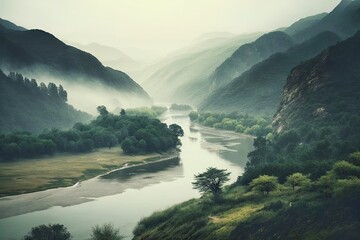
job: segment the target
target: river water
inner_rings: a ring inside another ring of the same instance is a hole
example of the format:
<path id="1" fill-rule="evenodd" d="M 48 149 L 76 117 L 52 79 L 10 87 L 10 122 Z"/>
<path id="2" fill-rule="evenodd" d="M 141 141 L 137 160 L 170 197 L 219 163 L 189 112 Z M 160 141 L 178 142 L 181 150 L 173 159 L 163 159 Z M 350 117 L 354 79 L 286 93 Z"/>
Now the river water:
<path id="1" fill-rule="evenodd" d="M 185 135 L 181 139 L 182 145 L 179 159 L 175 159 L 124 169 L 105 176 L 92 179 L 83 182 L 80 187 L 74 187 L 55 189 L 0 199 L 0 205 L 4 211 L 8 209 L 10 217 L 0 219 L 0 239 L 4 240 L 11 239 L 20 239 L 34 226 L 51 223 L 60 223 L 66 226 L 76 240 L 89 239 L 92 226 L 105 223 L 111 223 L 120 228 L 123 235 L 128 239 L 132 239 L 132 230 L 140 219 L 149 215 L 155 211 L 159 211 L 178 203 L 200 196 L 198 192 L 192 188 L 192 182 L 195 174 L 205 171 L 209 167 L 215 167 L 228 170 L 231 174 L 229 183 L 234 182 L 238 176 L 242 174 L 247 158 L 247 153 L 252 150 L 253 138 L 236 134 L 231 132 L 221 131 L 193 125 L 185 113 L 168 112 L 164 117 L 164 121 L 168 124 L 175 123 L 183 128 Z M 21 208 L 32 205 L 31 211 L 27 210 L 25 214 L 17 215 L 16 211 L 21 213 Z M 16 208 L 13 212 L 9 210 Z"/>

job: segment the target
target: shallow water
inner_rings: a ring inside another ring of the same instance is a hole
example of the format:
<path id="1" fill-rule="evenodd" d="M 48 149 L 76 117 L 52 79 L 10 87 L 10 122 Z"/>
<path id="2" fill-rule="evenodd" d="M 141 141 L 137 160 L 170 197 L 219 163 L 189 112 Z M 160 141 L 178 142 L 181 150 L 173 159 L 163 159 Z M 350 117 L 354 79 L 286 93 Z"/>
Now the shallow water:
<path id="1" fill-rule="evenodd" d="M 182 113 L 169 113 L 164 117 L 166 124 L 177 123 L 184 129 L 185 135 L 181 139 L 182 145 L 179 159 L 173 159 L 125 169 L 115 172 L 103 177 L 82 182 L 80 187 L 74 187 L 48 190 L 41 192 L 21 195 L 13 198 L 6 198 L 0 199 L 0 203 L 3 209 L 9 209 L 30 204 L 35 207 L 29 213 L 0 219 L 0 239 L 19 239 L 23 236 L 34 226 L 50 223 L 60 223 L 65 225 L 72 234 L 75 239 L 89 239 L 91 226 L 110 222 L 121 229 L 121 233 L 128 239 L 132 239 L 132 230 L 140 219 L 153 213 L 189 199 L 199 197 L 199 193 L 193 189 L 191 184 L 194 175 L 205 170 L 209 167 L 215 167 L 226 169 L 231 172 L 231 182 L 235 181 L 238 176 L 242 174 L 247 159 L 246 154 L 252 150 L 253 138 L 232 133 L 197 126 L 191 124 L 186 114 Z"/>

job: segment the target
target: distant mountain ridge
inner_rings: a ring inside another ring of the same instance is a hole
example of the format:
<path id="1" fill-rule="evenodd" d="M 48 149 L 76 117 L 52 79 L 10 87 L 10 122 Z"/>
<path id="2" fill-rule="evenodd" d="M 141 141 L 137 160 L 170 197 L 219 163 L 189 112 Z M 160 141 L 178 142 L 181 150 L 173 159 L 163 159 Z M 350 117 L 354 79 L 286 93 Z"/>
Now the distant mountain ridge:
<path id="1" fill-rule="evenodd" d="M 137 78 L 142 79 L 141 84 L 148 90 L 150 94 L 159 97 L 159 100 L 195 104 L 202 100 L 208 93 L 209 84 L 208 79 L 212 71 L 236 50 L 238 46 L 255 40 L 260 34 L 256 33 L 231 37 L 227 34 L 222 39 L 217 35 L 215 39 L 207 39 L 200 43 L 197 42 L 189 47 L 175 52 L 160 62 L 150 67 L 142 73 L 143 76 Z"/>
<path id="2" fill-rule="evenodd" d="M 17 25 L 7 20 L 0 18 L 0 25 L 1 25 L 7 29 L 21 31 L 26 31 L 27 29 Z"/>
<path id="3" fill-rule="evenodd" d="M 118 95 L 128 102 L 135 101 L 142 102 L 142 105 L 147 105 L 152 101 L 148 95 L 139 84 L 138 84 L 125 73 L 108 67 L 104 67 L 97 58 L 90 54 L 68 45 L 61 41 L 51 34 L 41 30 L 32 30 L 20 31 L 9 29 L 3 26 L 0 30 L 0 65 L 4 70 L 28 73 L 44 72 L 48 75 L 62 80 L 71 84 L 78 84 L 84 86 L 89 86 L 93 83 L 93 90 L 96 86 L 110 89 L 115 92 L 118 91 Z"/>
<path id="4" fill-rule="evenodd" d="M 236 77 L 237 77 L 257 63 L 267 58 L 271 55 L 275 53 L 284 51 L 294 45 L 293 40 L 287 34 L 283 32 L 278 31 L 265 34 L 252 43 L 245 44 L 240 47 L 213 72 L 210 77 L 210 83 L 211 85 L 210 90 L 214 90 L 218 88 L 227 84 Z"/>
<path id="5" fill-rule="evenodd" d="M 126 54 L 118 49 L 113 47 L 111 47 L 96 43 L 91 43 L 86 45 L 75 43 L 74 44 L 70 44 L 82 50 L 90 53 L 97 57 L 103 64 L 111 67 L 115 69 L 120 69 L 128 71 L 137 70 L 141 67 L 141 63 L 136 61 Z"/>
<path id="6" fill-rule="evenodd" d="M 329 48 L 316 57 L 301 64 L 292 70 L 290 75 L 284 88 L 283 95 L 280 107 L 274 118 L 274 125 L 277 132 L 285 131 L 302 125 L 302 123 L 307 122 L 316 125 L 333 124 L 334 121 L 341 121 L 341 116 L 359 116 L 360 110 L 360 31 L 352 37 L 336 45 Z"/>
<path id="7" fill-rule="evenodd" d="M 330 31 L 338 34 L 341 38 L 345 39 L 355 34 L 360 28 L 360 0 L 342 0 L 338 6 L 334 10 L 328 14 L 315 24 L 314 24 L 303 30 L 296 33 L 293 37 L 299 41 L 303 41 L 312 37 L 323 31 Z"/>
<path id="8" fill-rule="evenodd" d="M 284 31 L 289 33 L 296 42 L 298 42 L 298 47 L 292 48 L 292 51 L 286 52 L 286 55 L 276 54 L 256 65 L 240 76 L 236 78 L 225 87 L 211 93 L 199 106 L 199 110 L 204 111 L 216 111 L 225 112 L 238 111 L 251 114 L 260 115 L 270 115 L 274 114 L 279 103 L 283 85 L 290 70 L 302 61 L 308 60 L 329 46 L 343 39 L 350 37 L 352 33 L 360 29 L 360 0 L 354 0 L 352 1 L 344 0 L 332 11 L 328 14 L 320 14 L 302 19 L 293 24 Z M 238 63 L 237 67 L 241 66 Z"/>
<path id="9" fill-rule="evenodd" d="M 272 116 L 275 112 L 280 102 L 281 98 L 282 89 L 286 81 L 286 79 L 291 69 L 301 62 L 315 56 L 325 49 L 341 40 L 336 34 L 329 32 L 325 32 L 301 44 L 295 46 L 283 53 L 278 53 L 273 55 L 269 58 L 259 63 L 224 87 L 215 91 L 199 105 L 199 111 L 205 111 L 228 112 L 236 111 L 253 115 L 268 115 Z"/>

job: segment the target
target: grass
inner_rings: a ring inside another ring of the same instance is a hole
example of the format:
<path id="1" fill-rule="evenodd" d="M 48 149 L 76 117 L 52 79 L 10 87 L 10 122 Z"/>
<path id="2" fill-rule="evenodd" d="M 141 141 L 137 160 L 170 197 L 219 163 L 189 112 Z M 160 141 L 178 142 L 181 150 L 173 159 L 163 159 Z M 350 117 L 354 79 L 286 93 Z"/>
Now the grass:
<path id="1" fill-rule="evenodd" d="M 360 236 L 360 211 L 354 211 L 352 207 L 338 199 L 325 198 L 318 192 L 293 190 L 289 187 L 282 187 L 266 196 L 256 193 L 246 191 L 246 186 L 227 187 L 224 192 L 222 201 L 216 203 L 208 196 L 190 200 L 172 207 L 164 211 L 155 213 L 149 217 L 142 219 L 134 230 L 135 240 L 144 239 L 148 240 L 163 239 L 203 239 L 212 240 L 229 239 L 233 240 L 248 239 L 305 239 L 309 240 L 332 239 L 359 239 L 353 236 Z"/>
<path id="2" fill-rule="evenodd" d="M 123 154 L 121 148 L 102 148 L 90 153 L 78 154 L 57 154 L 53 156 L 33 159 L 20 160 L 9 162 L 0 162 L 0 196 L 5 196 L 31 192 L 52 188 L 70 186 L 74 184 L 78 181 L 86 180 L 115 169 L 122 167 L 126 164 L 132 165 L 144 163 L 149 160 L 165 158 L 174 153 L 170 152 L 162 155 L 157 153 L 132 156 Z"/>

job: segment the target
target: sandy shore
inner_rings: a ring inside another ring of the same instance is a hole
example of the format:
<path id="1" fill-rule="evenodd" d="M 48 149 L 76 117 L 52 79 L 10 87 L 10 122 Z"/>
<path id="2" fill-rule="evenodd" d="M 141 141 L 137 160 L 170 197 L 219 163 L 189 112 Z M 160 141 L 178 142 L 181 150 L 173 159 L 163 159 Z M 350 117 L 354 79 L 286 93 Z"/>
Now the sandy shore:
<path id="1" fill-rule="evenodd" d="M 31 212 L 44 210 L 55 206 L 59 206 L 63 207 L 75 205 L 95 200 L 97 198 L 120 193 L 130 188 L 134 189 L 138 189 L 150 184 L 162 181 L 168 176 L 163 176 L 160 174 L 155 178 L 146 180 L 146 182 L 142 181 L 143 176 L 139 176 L 139 181 L 131 181 L 115 182 L 116 187 L 103 183 L 102 176 L 106 175 L 106 174 L 103 174 L 91 179 L 83 181 L 79 184 L 75 184 L 74 186 L 66 187 L 62 187 L 35 192 L 0 198 L 0 219 L 23 214 Z M 148 165 L 152 165 L 163 162 L 179 162 L 178 156 L 174 152 L 174 156 L 167 155 L 166 157 L 153 161 L 146 162 L 141 164 L 127 166 L 114 170 L 110 171 L 107 174 L 122 170 L 126 169 L 137 168 Z M 180 175 L 179 170 L 175 168 L 173 177 Z"/>

